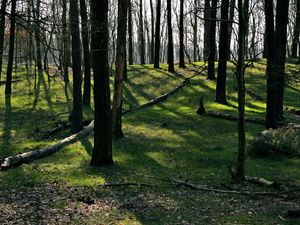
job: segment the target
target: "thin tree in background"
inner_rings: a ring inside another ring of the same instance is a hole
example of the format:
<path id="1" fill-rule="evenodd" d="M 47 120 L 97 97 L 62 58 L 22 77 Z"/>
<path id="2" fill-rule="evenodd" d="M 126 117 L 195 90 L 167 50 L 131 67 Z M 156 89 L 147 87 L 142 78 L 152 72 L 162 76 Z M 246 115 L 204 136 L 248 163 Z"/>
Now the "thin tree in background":
<path id="1" fill-rule="evenodd" d="M 296 22 L 294 26 L 293 36 L 292 43 L 291 55 L 293 58 L 297 58 L 297 55 L 299 43 L 300 27 L 300 0 L 296 0 Z"/>
<path id="2" fill-rule="evenodd" d="M 6 20 L 6 16 L 5 16 L 7 4 L 8 0 L 2 0 L 1 5 L 0 25 L 0 82 L 1 80 L 2 68 L 3 60 L 3 56 L 4 42 L 5 24 Z"/>
<path id="3" fill-rule="evenodd" d="M 156 11 L 156 18 L 155 35 L 155 46 L 154 63 L 154 68 L 158 69 L 159 68 L 160 56 L 160 35 L 161 17 L 161 0 L 157 0 Z"/>
<path id="4" fill-rule="evenodd" d="M 267 100 L 266 121 L 266 127 L 269 128 L 277 128 L 276 115 L 275 102 L 277 101 L 276 98 L 276 93 L 274 87 L 274 86 L 276 82 L 272 73 L 272 69 L 274 58 L 274 34 L 275 36 L 274 29 L 274 9 L 273 0 L 265 0 L 264 9 L 265 7 L 265 14 L 266 28 L 265 26 L 266 35 L 268 38 L 265 48 L 266 52 L 267 60 L 266 74 L 267 78 Z"/>
<path id="5" fill-rule="evenodd" d="M 197 9 L 195 10 L 194 11 L 193 31 L 193 59 L 195 62 L 201 59 L 198 58 L 197 52 L 198 54 L 198 9 L 197 11 L 198 5 L 198 0 L 194 0 L 194 7 Z"/>
<path id="6" fill-rule="evenodd" d="M 154 62 L 154 44 L 155 34 L 154 13 L 153 0 L 150 0 L 150 4 L 151 20 L 151 34 L 150 49 L 149 48 L 150 52 L 150 64 L 153 64 Z"/>
<path id="7" fill-rule="evenodd" d="M 227 64 L 229 47 L 228 44 L 229 44 L 228 39 L 229 35 L 228 33 L 229 29 L 228 18 L 229 4 L 229 0 L 222 0 L 221 3 L 221 20 L 219 44 L 219 54 L 218 73 L 217 77 L 216 94 L 216 102 L 223 104 L 227 104 L 226 93 L 226 86 L 227 68 Z"/>
<path id="8" fill-rule="evenodd" d="M 245 81 L 244 77 L 245 67 L 245 45 L 246 39 L 245 41 L 246 35 L 246 20 L 249 4 L 249 0 L 238 0 L 238 20 L 239 24 L 238 33 L 238 62 L 237 71 L 238 93 L 238 110 L 239 114 L 238 123 L 238 156 L 236 170 L 235 178 L 236 182 L 240 182 L 245 180 L 245 172 L 246 150 L 246 145 L 245 122 Z"/>
<path id="9" fill-rule="evenodd" d="M 140 4 L 139 6 L 140 10 L 139 21 L 139 33 L 140 49 L 140 64 L 143 65 L 145 64 L 145 42 L 144 31 L 144 27 L 143 10 L 143 0 L 140 0 Z"/>
<path id="10" fill-rule="evenodd" d="M 78 0 L 70 0 L 70 24 L 72 40 L 72 59 L 73 81 L 73 102 L 72 121 L 72 125 L 71 129 L 73 133 L 77 133 L 81 130 L 83 125 L 82 123 L 83 119 L 82 108 L 82 92 L 81 87 L 82 83 L 81 64 L 80 32 L 79 27 L 79 19 Z"/>
<path id="11" fill-rule="evenodd" d="M 128 3 L 128 61 L 129 65 L 133 65 L 133 39 L 132 22 L 132 5 L 131 1 L 133 0 L 129 0 L 127 1 Z"/>
<path id="12" fill-rule="evenodd" d="M 10 96 L 11 92 L 12 72 L 13 68 L 14 53 L 15 47 L 15 42 L 16 24 L 16 6 L 17 0 L 12 0 L 11 5 L 11 14 L 10 29 L 9 48 L 9 55 L 7 69 L 6 79 L 5 94 Z"/>
<path id="13" fill-rule="evenodd" d="M 64 82 L 68 83 L 69 81 L 68 67 L 69 67 L 69 47 L 68 41 L 69 43 L 69 36 L 67 30 L 67 3 L 66 1 L 68 0 L 62 0 L 62 30 L 63 48 L 63 66 L 64 78 Z"/>
<path id="14" fill-rule="evenodd" d="M 112 152 L 112 137 L 111 114 L 111 109 L 109 79 L 108 54 L 108 0 L 91 0 L 91 24 L 92 28 L 91 39 L 94 80 L 94 102 L 95 106 L 94 113 L 94 147 L 92 155 L 91 164 L 97 166 L 113 165 Z"/>
<path id="15" fill-rule="evenodd" d="M 112 131 L 114 139 L 119 139 L 123 137 L 122 124 L 122 113 L 123 83 L 123 79 L 125 71 L 126 65 L 126 40 L 127 22 L 126 24 L 127 18 L 127 0 L 118 0 L 118 21 L 117 34 L 116 59 L 115 66 L 114 89 L 113 101 L 112 112 Z"/>
<path id="16" fill-rule="evenodd" d="M 209 40 L 209 48 L 208 67 L 208 74 L 207 79 L 210 80 L 215 80 L 215 68 L 216 50 L 216 22 L 217 6 L 218 0 L 212 0 L 212 4 L 210 14 L 210 24 L 209 35 L 210 33 Z"/>
<path id="17" fill-rule="evenodd" d="M 184 55 L 184 0 L 180 0 L 180 17 L 179 34 L 180 43 L 179 60 L 179 68 L 185 68 Z"/>
<path id="18" fill-rule="evenodd" d="M 39 71 L 39 75 L 42 75 L 42 69 L 43 71 L 42 64 L 41 41 L 41 37 L 40 20 L 40 12 L 41 0 L 37 0 L 36 3 L 36 9 L 33 10 L 33 15 L 34 15 L 33 19 L 35 20 L 34 30 L 36 45 L 36 61 L 37 67 Z M 32 0 L 31 2 L 33 9 L 34 7 L 34 1 Z"/>
<path id="19" fill-rule="evenodd" d="M 211 19 L 210 21 L 211 12 L 210 14 L 211 6 L 211 0 L 205 0 L 204 11 L 204 53 L 203 58 L 204 56 L 204 61 L 208 61 L 210 49 L 209 48 L 209 44 L 210 31 L 210 27 Z"/>
<path id="20" fill-rule="evenodd" d="M 80 4 L 81 24 L 82 39 L 84 62 L 84 83 L 83 100 L 83 104 L 88 107 L 90 107 L 91 103 L 90 98 L 91 100 L 91 74 L 90 57 L 89 36 L 88 20 L 87 15 L 87 11 L 86 0 L 80 0 Z"/>
<path id="21" fill-rule="evenodd" d="M 231 0 L 230 3 L 229 17 L 228 26 L 228 49 L 229 47 L 228 52 L 228 59 L 231 59 L 231 45 L 232 39 L 233 23 L 235 10 L 236 0 Z"/>
<path id="22" fill-rule="evenodd" d="M 172 9 L 171 0 L 167 0 L 167 16 L 168 34 L 168 71 L 172 73 L 176 72 L 175 71 L 174 66 L 174 54 L 173 39 L 172 22 Z"/>

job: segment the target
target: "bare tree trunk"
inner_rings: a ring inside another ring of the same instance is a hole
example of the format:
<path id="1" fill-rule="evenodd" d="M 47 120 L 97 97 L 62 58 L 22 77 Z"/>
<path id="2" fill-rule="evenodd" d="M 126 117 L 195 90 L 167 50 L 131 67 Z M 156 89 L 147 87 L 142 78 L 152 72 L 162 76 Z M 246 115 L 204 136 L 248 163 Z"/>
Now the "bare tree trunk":
<path id="1" fill-rule="evenodd" d="M 193 33 L 193 59 L 195 63 L 197 61 L 201 59 L 198 59 L 198 17 L 197 19 L 198 15 L 198 10 L 195 10 L 194 15 Z M 198 6 L 198 0 L 194 0 L 194 7 L 197 8 Z"/>
<path id="2" fill-rule="evenodd" d="M 2 0 L 1 4 L 1 8 L 0 23 L 0 82 L 1 80 L 2 68 L 3 60 L 3 56 L 4 40 L 5 23 L 6 21 L 5 16 L 6 12 L 7 2 L 9 0 Z"/>
<path id="3" fill-rule="evenodd" d="M 127 28 L 126 24 L 127 18 L 127 0 L 118 0 L 118 24 L 117 33 L 118 35 L 117 40 L 116 55 L 115 70 L 114 91 L 112 111 L 112 125 L 113 137 L 117 140 L 123 137 L 122 124 L 122 109 L 123 87 L 123 79 L 125 71 L 126 65 L 126 34 Z"/>
<path id="4" fill-rule="evenodd" d="M 207 79 L 210 80 L 215 80 L 215 69 L 216 51 L 216 20 L 217 6 L 218 0 L 212 0 L 212 4 L 210 18 L 211 19 L 210 24 L 209 48 L 208 68 L 208 74 Z"/>
<path id="5" fill-rule="evenodd" d="M 221 20 L 219 49 L 219 55 L 218 72 L 216 90 L 216 102 L 223 104 L 227 104 L 226 93 L 226 86 L 227 68 L 227 64 L 229 47 L 228 36 L 229 36 L 228 31 L 229 26 L 228 22 L 228 18 L 229 0 L 222 0 L 221 5 Z"/>
<path id="6" fill-rule="evenodd" d="M 144 65 L 145 63 L 145 46 L 144 29 L 143 12 L 143 0 L 140 0 L 140 7 L 139 5 L 140 9 L 139 22 L 139 30 L 140 52 L 140 61 L 141 65 Z"/>
<path id="7" fill-rule="evenodd" d="M 204 53 L 203 58 L 204 56 L 204 61 L 208 61 L 210 50 L 209 42 L 210 32 L 210 23 L 211 23 L 210 19 L 211 13 L 210 14 L 211 6 L 211 0 L 205 0 L 204 13 Z"/>
<path id="8" fill-rule="evenodd" d="M 108 0 L 91 0 L 91 16 L 92 32 L 91 39 L 93 59 L 94 85 L 94 92 L 95 114 L 94 137 L 94 148 L 91 161 L 91 164 L 97 166 L 113 165 L 112 152 L 112 133 L 111 120 L 110 95 L 109 78 L 108 55 Z"/>
<path id="9" fill-rule="evenodd" d="M 128 0 L 128 37 L 129 35 L 128 43 L 129 41 L 128 46 L 129 46 L 128 57 L 128 61 L 129 65 L 133 65 L 133 53 L 134 55 L 133 48 L 133 39 L 132 22 L 132 5 L 131 1 L 133 0 Z"/>
<path id="10" fill-rule="evenodd" d="M 159 68 L 160 56 L 160 38 L 161 14 L 161 0 L 157 0 L 156 15 L 156 19 L 155 36 L 155 47 L 154 64 L 154 68 Z"/>
<path id="11" fill-rule="evenodd" d="M 294 30 L 292 42 L 292 46 L 291 53 L 293 58 L 297 58 L 297 54 L 299 42 L 300 28 L 300 0 L 297 0 L 296 3 L 297 7 L 296 16 L 296 22 L 294 26 Z"/>
<path id="12" fill-rule="evenodd" d="M 236 182 L 240 182 L 245 180 L 245 176 L 246 146 L 245 123 L 245 82 L 244 78 L 245 66 L 244 62 L 245 60 L 245 50 L 246 24 L 246 20 L 249 4 L 249 0 L 238 0 L 239 24 L 238 42 L 239 46 L 238 51 L 238 63 L 237 70 L 238 92 L 238 109 L 239 113 L 238 126 L 238 140 L 239 144 L 238 153 L 238 157 L 236 169 Z"/>
<path id="13" fill-rule="evenodd" d="M 80 34 L 79 25 L 79 19 L 78 0 L 70 0 L 70 20 L 71 24 L 70 26 L 71 30 L 72 42 L 72 59 L 73 81 L 73 102 L 72 121 L 72 125 L 71 129 L 73 133 L 77 133 L 81 130 L 83 125 L 82 123 L 83 119 L 82 108 L 82 91 L 81 87 L 82 83 L 81 62 Z"/>
<path id="14" fill-rule="evenodd" d="M 83 104 L 88 107 L 92 106 L 91 105 L 91 100 L 90 102 L 91 96 L 91 74 L 90 57 L 89 36 L 87 13 L 86 0 L 80 0 L 80 8 L 82 32 L 83 55 L 84 57 L 84 85 L 83 100 Z"/>
<path id="15" fill-rule="evenodd" d="M 173 40 L 172 23 L 172 9 L 171 0 L 167 0 L 167 15 L 168 33 L 168 71 L 172 73 L 176 72 L 175 71 L 174 66 L 174 53 Z"/>
<path id="16" fill-rule="evenodd" d="M 6 80 L 5 94 L 10 96 L 11 92 L 12 72 L 13 66 L 14 53 L 15 41 L 15 36 L 16 18 L 16 4 L 17 0 L 12 0 L 11 9 L 11 17 L 10 30 L 9 49 L 9 56 L 7 69 Z"/>
<path id="17" fill-rule="evenodd" d="M 69 63 L 69 43 L 68 45 L 69 39 L 69 35 L 67 31 L 67 0 L 62 0 L 62 28 L 63 46 L 63 64 L 64 80 L 67 84 L 69 81 L 69 75 L 68 71 Z"/>
<path id="18" fill-rule="evenodd" d="M 154 44 L 155 32 L 154 15 L 153 0 L 150 0 L 150 4 L 151 16 L 151 35 L 150 52 L 150 64 L 153 64 L 154 62 Z"/>
<path id="19" fill-rule="evenodd" d="M 235 8 L 236 0 L 231 0 L 230 3 L 229 21 L 228 26 L 229 26 L 228 29 L 228 44 L 229 48 L 228 53 L 228 59 L 231 59 L 231 46 L 232 36 L 233 24 Z"/>
<path id="20" fill-rule="evenodd" d="M 184 0 L 180 0 L 180 20 L 179 33 L 180 45 L 179 62 L 179 68 L 185 68 L 184 53 Z"/>

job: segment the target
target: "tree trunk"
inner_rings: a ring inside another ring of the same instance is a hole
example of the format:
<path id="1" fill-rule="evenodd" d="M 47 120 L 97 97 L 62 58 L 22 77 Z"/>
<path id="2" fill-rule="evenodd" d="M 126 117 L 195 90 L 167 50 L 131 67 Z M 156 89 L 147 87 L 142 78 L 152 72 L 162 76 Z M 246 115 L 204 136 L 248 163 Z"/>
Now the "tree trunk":
<path id="1" fill-rule="evenodd" d="M 81 87 L 82 83 L 81 64 L 80 34 L 79 25 L 79 19 L 78 0 L 70 0 L 70 20 L 71 24 L 70 26 L 71 30 L 72 42 L 72 60 L 73 82 L 73 100 L 72 123 L 72 127 L 71 129 L 73 133 L 79 132 L 82 128 L 83 115 L 82 114 L 82 91 Z"/>
<path id="2" fill-rule="evenodd" d="M 8 95 L 12 94 L 11 93 L 12 74 L 13 65 L 15 41 L 15 36 L 16 18 L 16 4 L 17 0 L 12 0 L 11 9 L 11 17 L 10 30 L 9 49 L 9 56 L 7 69 L 6 80 L 5 94 Z"/>
<path id="3" fill-rule="evenodd" d="M 117 33 L 118 37 L 117 38 L 116 55 L 115 70 L 114 91 L 112 111 L 112 130 L 114 139 L 118 140 L 123 137 L 122 124 L 122 109 L 123 87 L 123 80 L 126 64 L 126 32 L 127 28 L 126 24 L 127 16 L 127 0 L 118 0 L 118 24 Z"/>
<path id="4" fill-rule="evenodd" d="M 140 7 L 139 5 L 140 9 L 139 22 L 139 30 L 140 52 L 140 61 L 141 65 L 144 65 L 145 63 L 145 46 L 144 29 L 143 12 L 143 0 L 140 0 Z"/>
<path id="5" fill-rule="evenodd" d="M 284 121 L 283 114 L 283 103 L 285 80 L 285 67 L 287 39 L 288 10 L 289 6 L 289 0 L 286 1 L 278 0 L 276 10 L 276 28 L 275 32 L 274 53 L 273 63 L 271 65 L 271 71 L 268 72 L 268 81 L 267 85 L 268 89 L 267 110 L 267 119 L 266 128 L 276 128 Z"/>
<path id="6" fill-rule="evenodd" d="M 129 44 L 128 42 L 129 47 L 128 56 L 128 61 L 129 65 L 133 65 L 133 53 L 134 55 L 133 48 L 133 39 L 132 22 L 132 5 L 131 1 L 133 0 L 128 0 L 128 38 Z"/>
<path id="7" fill-rule="evenodd" d="M 229 35 L 228 32 L 229 28 L 228 19 L 229 4 L 229 0 L 222 0 L 221 5 L 221 20 L 219 49 L 219 55 L 218 72 L 216 90 L 216 102 L 223 104 L 227 104 L 226 95 L 226 86 L 227 66 L 228 55 L 229 48 L 228 44 L 229 44 L 228 39 Z"/>
<path id="8" fill-rule="evenodd" d="M 63 48 L 63 64 L 64 80 L 66 83 L 69 82 L 69 76 L 68 72 L 69 62 L 69 43 L 68 45 L 69 40 L 69 36 L 67 30 L 67 0 L 62 0 L 62 30 Z"/>
<path id="9" fill-rule="evenodd" d="M 154 68 L 158 69 L 159 68 L 160 54 L 160 38 L 161 14 L 161 0 L 157 0 L 156 13 L 156 19 L 155 36 L 155 47 L 154 64 Z"/>
<path id="10" fill-rule="evenodd" d="M 300 28 L 300 0 L 297 0 L 296 5 L 297 10 L 296 13 L 296 22 L 294 26 L 293 37 L 292 42 L 292 46 L 291 53 L 292 58 L 297 58 L 297 54 L 299 42 Z"/>
<path id="11" fill-rule="evenodd" d="M 239 145 L 238 152 L 238 157 L 236 169 L 236 182 L 240 182 L 245 180 L 245 172 L 246 150 L 246 146 L 245 123 L 245 82 L 244 78 L 245 64 L 244 65 L 245 57 L 245 50 L 246 24 L 246 20 L 249 4 L 249 0 L 238 0 L 239 22 L 238 45 L 239 43 L 238 54 L 237 79 L 238 83 L 238 109 L 239 113 L 238 126 L 238 141 Z"/>
<path id="12" fill-rule="evenodd" d="M 231 0 L 230 3 L 229 21 L 228 26 L 229 26 L 228 31 L 228 59 L 231 59 L 231 45 L 232 37 L 233 23 L 235 10 L 236 0 Z"/>
<path id="13" fill-rule="evenodd" d="M 7 3 L 8 0 L 2 0 L 1 4 L 1 8 L 0 23 L 0 82 L 1 80 L 2 68 L 3 60 L 3 56 L 4 40 L 5 23 L 5 20 L 6 22 L 5 15 L 6 11 Z"/>
<path id="14" fill-rule="evenodd" d="M 39 24 L 40 16 L 40 10 L 41 0 L 37 0 L 36 7 L 36 8 L 37 9 L 33 10 L 34 14 L 35 15 L 33 19 L 37 21 L 36 23 L 35 21 L 35 30 L 34 28 L 36 43 L 36 59 L 37 67 L 40 73 L 43 70 L 42 65 L 41 47 L 41 41 L 40 32 L 41 34 L 40 27 L 40 22 Z M 34 8 L 34 1 L 32 0 L 32 5 Z"/>
<path id="15" fill-rule="evenodd" d="M 167 15 L 168 33 L 168 71 L 172 73 L 176 72 L 175 71 L 174 66 L 174 54 L 173 39 L 172 22 L 172 9 L 171 0 L 167 0 Z"/>
<path id="16" fill-rule="evenodd" d="M 108 56 L 108 0 L 91 0 L 91 13 L 92 35 L 91 39 L 92 45 L 93 65 L 94 79 L 94 99 L 95 109 L 94 144 L 94 148 L 91 161 L 91 165 L 101 166 L 113 164 L 112 153 L 112 135 L 111 118 L 109 77 Z M 97 28 L 101 27 L 101 29 Z"/>
<path id="17" fill-rule="evenodd" d="M 200 57 L 198 57 L 198 27 L 198 10 L 195 10 L 194 15 L 193 33 L 193 58 L 194 62 L 198 61 Z M 194 7 L 197 8 L 198 6 L 198 0 L 194 0 Z"/>
<path id="18" fill-rule="evenodd" d="M 208 61 L 210 50 L 209 42 L 210 32 L 210 27 L 211 19 L 210 21 L 211 12 L 210 14 L 211 8 L 211 3 L 210 5 L 211 0 L 205 0 L 204 13 L 204 53 L 203 58 L 204 56 L 204 61 Z"/>
<path id="19" fill-rule="evenodd" d="M 150 4 L 151 16 L 151 35 L 150 52 L 150 64 L 153 64 L 154 62 L 154 44 L 155 32 L 154 15 L 153 0 L 150 0 Z"/>
<path id="20" fill-rule="evenodd" d="M 218 0 L 212 0 L 212 4 L 210 18 L 211 19 L 210 24 L 210 30 L 209 35 L 210 33 L 209 40 L 209 49 L 208 68 L 208 75 L 207 79 L 210 80 L 215 80 L 215 68 L 216 50 L 216 20 L 217 6 Z"/>
<path id="21" fill-rule="evenodd" d="M 179 62 L 179 68 L 185 68 L 184 55 L 184 0 L 180 0 L 180 20 L 179 33 L 180 45 Z"/>
<path id="22" fill-rule="evenodd" d="M 273 0 L 265 0 L 265 8 L 266 32 L 265 36 L 267 36 L 268 41 L 266 42 L 267 46 L 266 45 L 267 65 L 266 71 L 267 81 L 267 100 L 266 121 L 266 128 L 277 128 L 276 115 L 276 111 L 275 107 L 276 103 L 276 93 L 274 87 L 276 85 L 276 81 L 274 78 L 273 70 L 272 69 L 274 58 L 274 11 Z"/>
<path id="23" fill-rule="evenodd" d="M 87 14 L 86 0 L 80 0 L 80 8 L 82 32 L 82 39 L 84 62 L 84 84 L 83 101 L 83 105 L 90 107 L 91 105 L 91 100 L 90 102 L 91 96 L 91 74 L 90 57 L 89 36 L 89 32 Z"/>

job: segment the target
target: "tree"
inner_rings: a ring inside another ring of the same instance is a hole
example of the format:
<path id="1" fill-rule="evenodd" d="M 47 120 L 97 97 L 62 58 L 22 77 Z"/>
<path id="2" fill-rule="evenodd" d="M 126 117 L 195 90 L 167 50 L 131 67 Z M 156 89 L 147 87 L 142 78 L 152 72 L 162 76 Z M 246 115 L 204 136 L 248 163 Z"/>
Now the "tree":
<path id="1" fill-rule="evenodd" d="M 118 23 L 117 32 L 118 38 L 117 36 L 116 57 L 115 67 L 114 90 L 113 100 L 112 113 L 112 131 L 114 139 L 119 139 L 123 137 L 122 124 L 122 108 L 123 86 L 123 81 L 126 65 L 126 39 L 127 23 L 126 25 L 127 17 L 127 0 L 118 0 Z"/>
<path id="2" fill-rule="evenodd" d="M 11 9 L 11 15 L 10 30 L 9 49 L 9 56 L 7 69 L 6 80 L 5 94 L 8 95 L 12 94 L 11 93 L 12 72 L 13 67 L 14 53 L 15 47 L 14 49 L 15 43 L 15 36 L 16 18 L 16 8 L 17 0 L 12 0 Z"/>
<path id="3" fill-rule="evenodd" d="M 215 80 L 215 68 L 216 50 L 216 20 L 217 6 L 218 0 L 212 0 L 211 12 L 210 17 L 210 28 L 209 35 L 210 33 L 209 40 L 209 49 L 208 68 L 208 74 L 207 79 L 210 80 Z"/>
<path id="4" fill-rule="evenodd" d="M 229 29 L 228 18 L 229 4 L 229 0 L 222 0 L 221 3 L 221 20 L 219 49 L 219 54 L 218 73 L 217 77 L 216 94 L 216 102 L 223 104 L 227 104 L 226 95 L 226 86 L 227 66 L 228 55 L 229 48 L 228 43 L 229 45 L 228 39 L 229 35 L 228 33 Z"/>
<path id="5" fill-rule="evenodd" d="M 156 13 L 156 18 L 155 35 L 155 46 L 154 63 L 154 68 L 158 69 L 159 68 L 160 54 L 160 37 L 161 15 L 161 0 L 157 0 Z"/>
<path id="6" fill-rule="evenodd" d="M 81 64 L 81 52 L 80 43 L 81 45 L 80 36 L 79 23 L 79 19 L 78 0 L 70 0 L 70 20 L 71 24 L 70 26 L 71 30 L 72 42 L 72 59 L 73 81 L 73 100 L 72 123 L 72 127 L 71 129 L 73 133 L 79 132 L 82 128 L 83 115 L 82 114 L 82 92 L 81 87 L 82 83 Z"/>
<path id="7" fill-rule="evenodd" d="M 7 3 L 8 0 L 2 0 L 1 4 L 1 8 L 0 23 L 0 80 L 1 82 L 2 67 L 3 61 L 3 57 L 4 41 L 5 26 L 6 16 L 5 18 Z"/>
<path id="8" fill-rule="evenodd" d="M 133 65 L 133 41 L 132 24 L 132 5 L 131 0 L 127 0 L 128 4 L 128 43 L 129 49 L 128 54 L 129 52 L 128 57 L 128 61 L 129 65 Z"/>
<path id="9" fill-rule="evenodd" d="M 266 127 L 269 128 L 275 128 L 277 127 L 276 116 L 275 111 L 276 113 L 275 105 L 276 99 L 276 95 L 275 90 L 273 86 L 276 82 L 272 73 L 272 69 L 274 56 L 274 34 L 275 36 L 274 29 L 274 11 L 273 0 L 265 0 L 265 5 L 264 3 L 265 11 L 265 17 L 266 25 L 265 29 L 267 38 L 268 36 L 268 40 L 266 43 L 266 47 L 267 65 L 266 69 L 267 83 L 267 102 L 266 123 Z"/>
<path id="10" fill-rule="evenodd" d="M 288 15 L 289 1 L 278 0 L 276 10 L 276 25 L 275 36 L 273 60 L 270 61 L 271 65 L 267 75 L 268 76 L 267 83 L 267 109 L 266 128 L 277 128 L 284 119 L 283 114 L 283 100 L 284 96 L 285 76 L 286 44 L 287 46 L 287 33 Z M 270 56 L 268 53 L 268 57 Z"/>
<path id="11" fill-rule="evenodd" d="M 173 39 L 172 22 L 172 9 L 171 0 L 167 0 L 167 15 L 168 33 L 168 71 L 172 73 L 176 72 L 175 71 L 174 66 L 174 54 Z"/>
<path id="12" fill-rule="evenodd" d="M 151 34 L 150 49 L 149 48 L 150 52 L 150 64 L 153 64 L 154 62 L 154 42 L 155 34 L 154 17 L 154 13 L 153 0 L 150 0 L 150 4 L 151 20 Z"/>
<path id="13" fill-rule="evenodd" d="M 204 13 L 204 57 L 204 61 L 208 61 L 210 49 L 209 45 L 210 29 L 210 20 L 211 12 L 210 14 L 211 8 L 211 0 L 205 0 Z"/>
<path id="14" fill-rule="evenodd" d="M 67 0 L 62 0 L 62 30 L 63 48 L 63 64 L 64 80 L 66 83 L 69 82 L 68 68 L 69 66 L 69 36 L 67 30 Z"/>
<path id="15" fill-rule="evenodd" d="M 90 107 L 91 91 L 91 74 L 90 57 L 89 36 L 87 13 L 86 0 L 80 0 L 80 8 L 82 33 L 83 57 L 84 55 L 84 85 L 83 100 L 83 104 L 88 107 Z"/>
<path id="16" fill-rule="evenodd" d="M 184 0 L 180 0 L 180 20 L 179 33 L 180 45 L 179 62 L 179 68 L 185 68 L 184 55 Z"/>
<path id="17" fill-rule="evenodd" d="M 144 29 L 143 12 L 143 0 L 140 0 L 140 6 L 139 4 L 140 9 L 139 22 L 139 33 L 140 49 L 140 61 L 141 65 L 144 65 L 145 63 L 145 46 Z"/>
<path id="18" fill-rule="evenodd" d="M 246 21 L 247 21 L 246 17 L 248 17 L 249 0 L 238 0 L 238 20 L 239 24 L 238 39 L 238 62 L 237 71 L 238 93 L 238 109 L 239 113 L 238 124 L 238 141 L 239 145 L 238 150 L 238 156 L 236 170 L 235 178 L 236 182 L 240 182 L 245 180 L 245 172 L 246 150 L 246 146 L 245 123 L 245 81 L 244 77 L 245 67 L 245 49 L 246 27 L 247 29 Z"/>
<path id="19" fill-rule="evenodd" d="M 292 55 L 293 58 L 297 58 L 298 47 L 299 43 L 300 27 L 300 0 L 297 0 L 296 3 L 296 22 L 294 26 L 293 36 L 292 43 L 292 47 L 291 51 Z"/>
<path id="20" fill-rule="evenodd" d="M 91 0 L 91 24 L 92 28 L 91 39 L 94 80 L 94 102 L 95 106 L 94 113 L 94 147 L 92 155 L 91 164 L 97 166 L 113 165 L 112 152 L 112 135 L 111 118 L 109 77 L 108 56 L 108 0 Z"/>

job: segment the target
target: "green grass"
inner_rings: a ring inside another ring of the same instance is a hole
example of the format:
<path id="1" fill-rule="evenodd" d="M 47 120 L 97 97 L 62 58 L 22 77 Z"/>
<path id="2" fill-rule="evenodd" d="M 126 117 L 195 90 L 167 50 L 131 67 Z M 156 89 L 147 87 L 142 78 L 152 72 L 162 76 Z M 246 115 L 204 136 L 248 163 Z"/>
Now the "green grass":
<path id="1" fill-rule="evenodd" d="M 163 177 L 173 177 L 185 179 L 218 187 L 222 183 L 231 184 L 227 168 L 228 165 L 234 165 L 237 155 L 237 124 L 234 122 L 198 116 L 196 112 L 200 96 L 204 94 L 206 109 L 237 114 L 237 96 L 233 76 L 233 66 L 229 65 L 228 92 L 230 107 L 214 103 L 215 82 L 206 80 L 206 76 L 196 76 L 190 84 L 165 102 L 156 106 L 131 113 L 124 117 L 124 132 L 127 137 L 113 144 L 115 165 L 103 168 L 94 168 L 89 165 L 93 144 L 93 138 L 87 138 L 62 150 L 52 156 L 0 173 L 0 188 L 16 187 L 30 187 L 50 182 L 62 182 L 68 186 L 83 186 L 89 189 L 99 189 L 98 184 L 124 180 L 150 182 L 134 173 L 148 174 Z M 284 221 L 277 216 L 282 209 L 267 207 L 266 213 L 255 211 L 249 215 L 250 207 L 257 206 L 255 200 L 253 204 L 246 199 L 239 200 L 245 207 L 233 204 L 233 211 L 229 210 L 227 203 L 233 197 L 187 190 L 183 188 L 159 188 L 155 189 L 123 188 L 110 189 L 99 193 L 100 198 L 109 198 L 121 204 L 131 199 L 139 204 L 147 205 L 147 210 L 138 205 L 134 208 L 114 208 L 93 214 L 83 222 L 91 225 L 97 223 L 128 224 L 271 224 L 297 224 L 290 220 Z M 0 88 L 0 150 L 0 158 L 54 143 L 68 133 L 64 132 L 49 140 L 40 139 L 40 129 L 61 118 L 51 118 L 51 115 L 67 111 L 66 98 L 62 81 L 58 76 L 49 83 L 46 76 L 41 80 L 39 95 L 34 91 L 32 76 L 27 79 L 25 71 L 20 71 L 17 76 L 23 81 L 13 84 L 13 92 L 10 104 L 5 103 L 4 86 Z M 184 80 L 182 76 L 191 76 L 192 72 L 185 70 L 178 70 L 179 74 L 173 75 L 166 72 L 165 65 L 159 70 L 152 70 L 151 65 L 141 66 L 129 66 L 128 74 L 129 80 L 125 86 L 125 108 L 144 103 L 170 90 Z M 288 159 L 276 157 L 263 159 L 247 158 L 247 174 L 273 180 L 277 178 L 296 179 L 300 178 L 299 159 Z M 246 74 L 247 88 L 265 98 L 264 60 L 248 69 Z M 247 96 L 247 115 L 264 118 L 265 104 Z M 300 86 L 296 84 L 286 90 L 285 105 L 292 108 L 300 108 L 299 96 Z M 253 139 L 264 127 L 259 125 L 247 124 L 247 140 Z M 56 208 L 64 208 L 66 203 L 58 202 L 50 206 Z M 85 109 L 85 116 L 90 117 L 93 112 L 89 109 Z M 165 185 L 158 181 L 151 181 L 161 185 Z M 235 209 L 241 210 L 232 214 Z M 84 223 L 79 220 L 73 223 Z M 70 86 L 68 92 L 71 97 Z"/>

